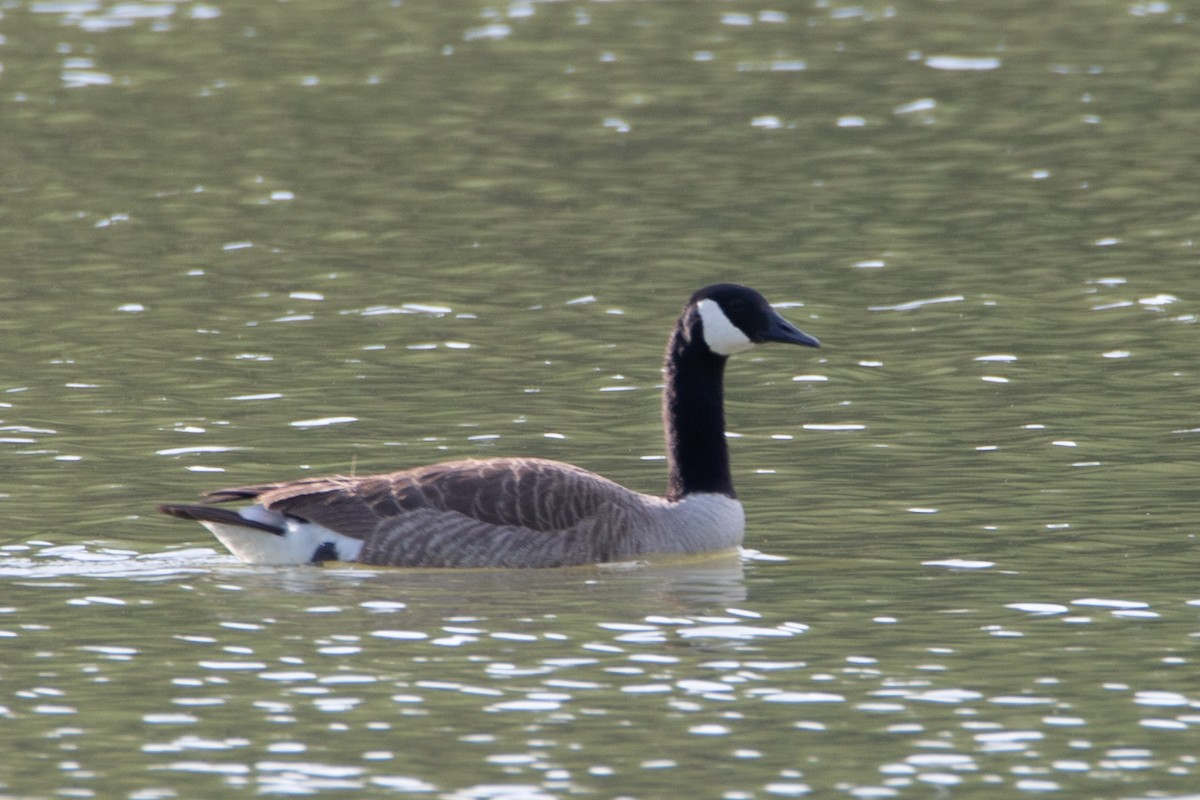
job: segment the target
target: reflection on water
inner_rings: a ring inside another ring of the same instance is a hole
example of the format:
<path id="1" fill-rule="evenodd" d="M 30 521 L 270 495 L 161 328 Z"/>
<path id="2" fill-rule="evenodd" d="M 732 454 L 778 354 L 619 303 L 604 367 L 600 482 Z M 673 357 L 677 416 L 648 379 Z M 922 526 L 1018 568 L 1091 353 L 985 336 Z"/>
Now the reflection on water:
<path id="1" fill-rule="evenodd" d="M 752 551 L 722 553 L 556 570 L 418 570 L 377 568 L 354 565 L 334 565 L 318 568 L 275 569 L 244 565 L 222 551 L 210 548 L 178 548 L 146 554 L 95 544 L 55 545 L 47 542 L 31 541 L 3 548 L 6 557 L 0 558 L 0 576 L 29 586 L 76 577 L 91 582 L 101 579 L 144 581 L 182 580 L 201 575 L 251 580 L 261 588 L 303 594 L 326 595 L 363 589 L 421 598 L 420 606 L 433 616 L 463 604 L 481 603 L 496 595 L 522 598 L 536 608 L 540 593 L 586 591 L 592 602 L 599 600 L 610 606 L 627 605 L 631 608 L 674 607 L 699 610 L 745 600 L 743 563 L 776 560 Z"/>
<path id="2" fill-rule="evenodd" d="M 1003 4 L 786 4 L 760 9 L 721 3 L 156 3 L 41 0 L 4 7 L 0 128 L 6 257 L 0 267 L 0 519 L 0 749 L 0 795 L 148 799 L 249 793 L 411 795 L 459 799 L 565 797 L 992 796 L 1149 797 L 1193 794 L 1197 779 L 1195 528 L 1195 168 L 1197 21 L 1182 4 L 1065 2 L 1026 13 Z M 658 385 L 666 329 L 690 290 L 719 279 L 755 284 L 819 330 L 826 345 L 813 359 L 765 352 L 729 366 L 727 394 L 735 479 L 747 510 L 747 551 L 734 558 L 521 573 L 247 568 L 151 509 L 213 486 L 329 472 L 363 473 L 471 456 L 522 454 L 570 460 L 646 492 L 663 487 Z"/>
<path id="3" fill-rule="evenodd" d="M 1092 793 L 1133 779 L 1181 789 L 1195 778 L 1195 755 L 1182 737 L 1200 724 L 1186 646 L 1200 599 L 1183 606 L 1112 597 L 980 606 L 958 580 L 942 581 L 936 597 L 838 595 L 837 569 L 811 574 L 804 582 L 824 603 L 736 596 L 736 605 L 723 605 L 734 586 L 797 588 L 787 562 L 724 561 L 545 571 L 430 571 L 329 568 L 254 569 L 199 549 L 149 557 L 97 547 L 68 548 L 46 545 L 22 561 L 6 560 L 10 604 L 0 609 L 0 641 L 7 642 L 5 729 L 13 747 L 21 736 L 25 757 L 6 771 L 9 787 L 22 792 L 44 778 L 21 766 L 49 758 L 61 763 L 64 787 L 103 786 L 145 797 L 182 786 L 198 795 L 233 790 L 302 793 L 378 788 L 450 796 L 557 796 L 574 792 L 667 791 L 675 782 L 700 779 L 726 796 L 805 793 L 817 786 L 840 786 L 856 797 L 918 795 L 931 787 Z M 124 562 L 123 575 L 79 567 Z M 123 756 L 141 764 L 133 773 L 118 766 Z M 802 616 L 780 614 L 791 604 Z"/>

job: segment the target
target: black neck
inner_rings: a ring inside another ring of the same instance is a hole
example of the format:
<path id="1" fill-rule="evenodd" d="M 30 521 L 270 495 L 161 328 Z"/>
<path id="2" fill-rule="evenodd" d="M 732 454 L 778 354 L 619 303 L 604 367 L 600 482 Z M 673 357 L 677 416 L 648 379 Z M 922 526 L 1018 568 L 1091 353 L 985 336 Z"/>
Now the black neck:
<path id="1" fill-rule="evenodd" d="M 712 353 L 701 339 L 699 319 L 683 320 L 673 334 L 667 348 L 664 372 L 666 381 L 663 399 L 663 414 L 666 436 L 669 476 L 667 499 L 676 501 L 691 493 L 716 493 L 735 498 L 730 468 L 723 409 L 723 375 L 726 358 Z"/>

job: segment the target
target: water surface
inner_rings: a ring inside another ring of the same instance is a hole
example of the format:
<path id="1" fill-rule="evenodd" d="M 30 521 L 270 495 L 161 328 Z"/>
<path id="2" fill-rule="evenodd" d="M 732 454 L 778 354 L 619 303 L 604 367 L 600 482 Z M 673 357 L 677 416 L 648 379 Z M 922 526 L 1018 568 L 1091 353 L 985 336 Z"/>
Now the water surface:
<path id="1" fill-rule="evenodd" d="M 283 794 L 484 798 L 722 796 L 1173 797 L 1195 792 L 1200 695 L 1195 679 L 1195 343 L 1197 22 L 1182 4 L 1078 2 L 1053 4 L 624 3 L 10 3 L 0 21 L 0 172 L 6 257 L 0 271 L 0 520 L 0 738 L 0 792 L 23 797 L 172 797 Z M 825 345 L 819 352 L 768 347 L 731 362 L 726 393 L 736 482 L 748 511 L 747 551 L 735 556 L 530 573 L 243 567 L 202 530 L 156 514 L 153 507 L 220 486 L 328 472 L 367 473 L 457 457 L 520 454 L 566 459 L 648 492 L 664 486 L 658 415 L 661 353 L 669 325 L 691 290 L 718 279 L 753 284 Z"/>

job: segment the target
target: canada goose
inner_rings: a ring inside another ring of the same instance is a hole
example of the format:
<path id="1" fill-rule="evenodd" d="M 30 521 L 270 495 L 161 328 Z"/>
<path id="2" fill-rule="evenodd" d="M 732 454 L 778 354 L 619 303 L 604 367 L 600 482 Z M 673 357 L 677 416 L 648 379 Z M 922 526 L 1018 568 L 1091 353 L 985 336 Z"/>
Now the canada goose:
<path id="1" fill-rule="evenodd" d="M 784 319 L 755 290 L 735 284 L 715 284 L 693 293 L 671 333 L 665 356 L 663 409 L 668 465 L 668 486 L 665 498 L 635 492 L 577 466 L 536 458 L 502 458 L 441 463 L 392 473 L 359 477 L 331 476 L 218 490 L 205 495 L 203 505 L 168 504 L 159 507 L 163 513 L 200 522 L 243 562 L 255 564 L 300 564 L 337 560 L 379 565 L 437 567 L 551 567 L 617 561 L 652 553 L 696 553 L 737 547 L 743 539 L 744 512 L 732 485 L 724 423 L 723 374 L 727 357 L 767 341 L 819 347 L 819 342 Z M 254 504 L 235 510 L 206 504 L 248 500 Z"/>

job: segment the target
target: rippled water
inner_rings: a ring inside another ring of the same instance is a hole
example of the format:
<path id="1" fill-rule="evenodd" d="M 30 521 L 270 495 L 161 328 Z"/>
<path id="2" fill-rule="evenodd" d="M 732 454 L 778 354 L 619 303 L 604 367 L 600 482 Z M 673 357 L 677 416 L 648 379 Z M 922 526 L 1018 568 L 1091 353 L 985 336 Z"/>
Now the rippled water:
<path id="1" fill-rule="evenodd" d="M 1195 135 L 1196 19 L 1183 4 L 1075 2 L 1053 4 L 466 3 L 10 3 L 0 23 L 0 156 L 6 256 L 0 268 L 0 586 L 0 795 L 153 798 L 281 794 L 468 798 L 631 797 L 1181 797 L 1196 792 L 1200 689 L 1194 677 L 1200 598 L 1195 579 Z M 692 288 L 726 278 L 755 285 L 825 346 L 815 353 L 768 347 L 730 363 L 727 389 L 735 479 L 748 511 L 746 552 L 720 557 L 528 573 L 242 567 L 203 531 L 152 511 L 212 487 L 324 472 L 368 472 L 472 455 L 525 454 L 567 459 L 647 492 L 664 486 L 658 415 L 661 352 L 669 324 Z"/>
<path id="2" fill-rule="evenodd" d="M 64 792 L 135 796 L 209 795 L 232 790 L 306 794 L 349 789 L 463 797 L 553 797 L 585 792 L 656 795 L 694 784 L 721 796 L 793 795 L 835 790 L 861 797 L 920 795 L 937 786 L 947 790 L 1127 795 L 1138 785 L 1184 791 L 1195 779 L 1194 727 L 1197 723 L 1191 653 L 1197 602 L 1084 596 L 1042 591 L 1038 602 L 982 603 L 1003 582 L 1017 598 L 1034 585 L 1028 578 L 957 568 L 891 570 L 861 566 L 881 589 L 871 596 L 846 592 L 846 574 L 828 562 L 802 576 L 796 563 L 705 559 L 659 566 L 518 573 L 332 569 L 250 569 L 193 549 L 151 554 L 33 544 L 25 562 L 10 561 L 0 634 L 6 642 L 4 718 L 8 751 L 24 754 L 6 766 L 6 782 L 19 794 L 52 785 Z"/>

